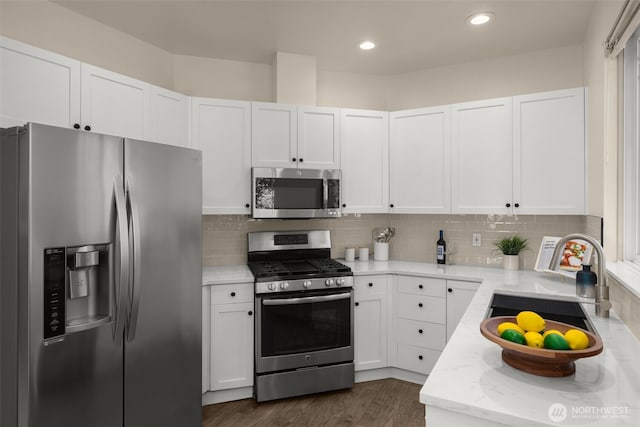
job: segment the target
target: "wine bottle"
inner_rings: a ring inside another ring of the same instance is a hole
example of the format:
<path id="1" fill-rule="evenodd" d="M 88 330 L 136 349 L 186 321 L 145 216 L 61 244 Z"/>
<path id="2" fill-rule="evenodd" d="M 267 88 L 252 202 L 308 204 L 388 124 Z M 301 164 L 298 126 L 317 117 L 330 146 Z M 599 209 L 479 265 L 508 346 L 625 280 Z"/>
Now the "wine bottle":
<path id="1" fill-rule="evenodd" d="M 436 253 L 437 259 L 437 264 L 446 264 L 446 243 L 443 236 L 443 230 L 439 230 L 439 238 L 436 243 L 436 247 L 437 249 Z"/>

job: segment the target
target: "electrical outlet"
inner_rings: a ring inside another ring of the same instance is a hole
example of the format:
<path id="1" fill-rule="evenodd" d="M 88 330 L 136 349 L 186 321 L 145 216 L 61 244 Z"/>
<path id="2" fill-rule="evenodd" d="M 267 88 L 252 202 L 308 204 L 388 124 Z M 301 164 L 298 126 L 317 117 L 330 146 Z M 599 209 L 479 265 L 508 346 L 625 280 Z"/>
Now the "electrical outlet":
<path id="1" fill-rule="evenodd" d="M 481 234 L 479 233 L 473 233 L 472 238 L 472 246 L 475 247 L 480 247 L 481 245 Z"/>

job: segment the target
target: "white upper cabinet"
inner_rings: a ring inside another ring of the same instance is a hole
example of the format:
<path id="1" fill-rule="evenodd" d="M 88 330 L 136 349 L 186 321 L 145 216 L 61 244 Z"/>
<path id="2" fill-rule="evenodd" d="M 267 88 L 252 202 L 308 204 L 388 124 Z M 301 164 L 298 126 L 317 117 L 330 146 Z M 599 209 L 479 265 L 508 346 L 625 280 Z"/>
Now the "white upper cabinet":
<path id="1" fill-rule="evenodd" d="M 452 190 L 452 213 L 482 213 L 507 214 L 512 212 L 511 208 L 514 203 L 512 190 L 513 162 L 512 123 L 512 98 L 496 99 L 452 105 Z"/>
<path id="2" fill-rule="evenodd" d="M 341 114 L 341 141 L 342 191 L 343 213 L 381 213 L 388 212 L 388 169 L 389 147 L 389 112 L 380 111 L 342 109 Z"/>
<path id="3" fill-rule="evenodd" d="M 252 165 L 258 167 L 273 167 L 319 169 L 334 169 L 339 168 L 340 157 L 339 130 L 339 109 L 320 107 L 311 107 L 272 103 L 252 102 Z"/>
<path id="4" fill-rule="evenodd" d="M 250 162 L 251 156 L 251 102 L 193 97 L 192 102 L 192 144 L 194 148 L 202 150 L 203 168 L 203 214 L 250 214 L 250 208 L 251 190 L 250 182 L 251 176 Z"/>
<path id="5" fill-rule="evenodd" d="M 435 107 L 402 111 L 390 113 L 390 172 L 390 197 L 390 213 L 449 213 L 451 208 L 450 190 L 450 106 Z"/>
<path id="6" fill-rule="evenodd" d="M 34 122 L 63 127 L 80 126 L 80 76 L 81 62 L 9 39 L 0 36 L 0 127 L 20 126 L 27 122 Z"/>
<path id="7" fill-rule="evenodd" d="M 584 88 L 571 89 L 513 97 L 514 119 L 513 139 L 514 143 L 514 201 L 519 205 L 517 212 L 523 214 L 585 214 L 585 92 Z"/>
<path id="8" fill-rule="evenodd" d="M 297 167 L 298 160 L 297 155 L 297 109 L 295 105 L 278 104 L 274 103 L 251 102 L 252 166 L 259 167 Z"/>
<path id="9" fill-rule="evenodd" d="M 302 168 L 317 169 L 339 169 L 340 165 L 340 129 L 339 125 L 340 115 L 340 110 L 336 108 L 298 106 L 298 140 L 297 151 L 298 167 Z"/>
<path id="10" fill-rule="evenodd" d="M 189 147 L 189 118 L 190 98 L 179 93 L 155 86 L 150 86 L 150 139 L 157 142 L 178 146 Z"/>
<path id="11" fill-rule="evenodd" d="M 81 91 L 82 100 L 81 104 L 82 128 L 96 132 L 138 139 L 149 139 L 149 100 L 150 84 L 141 81 L 87 64 L 82 64 Z"/>

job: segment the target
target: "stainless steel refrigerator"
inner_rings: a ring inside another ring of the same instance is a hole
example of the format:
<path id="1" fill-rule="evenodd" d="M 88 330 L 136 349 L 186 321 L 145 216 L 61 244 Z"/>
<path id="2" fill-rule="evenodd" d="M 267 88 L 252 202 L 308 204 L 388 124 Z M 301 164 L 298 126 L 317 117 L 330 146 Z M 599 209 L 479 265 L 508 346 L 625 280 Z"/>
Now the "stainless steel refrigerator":
<path id="1" fill-rule="evenodd" d="M 0 421 L 2 427 L 152 427 L 193 427 L 201 425 L 201 157 L 200 151 L 31 123 L 19 128 L 3 129 L 0 150 L 1 225 L 0 304 Z"/>

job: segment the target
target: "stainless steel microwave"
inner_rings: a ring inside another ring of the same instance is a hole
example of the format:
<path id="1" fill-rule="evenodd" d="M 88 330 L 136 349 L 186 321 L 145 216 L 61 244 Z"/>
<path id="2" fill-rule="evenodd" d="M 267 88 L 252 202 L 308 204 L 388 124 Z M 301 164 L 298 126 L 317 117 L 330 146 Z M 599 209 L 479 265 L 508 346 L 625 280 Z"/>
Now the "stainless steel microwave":
<path id="1" fill-rule="evenodd" d="M 300 169 L 290 168 L 252 168 L 252 218 L 336 218 L 341 216 L 340 177 L 341 179 L 341 170 Z"/>

